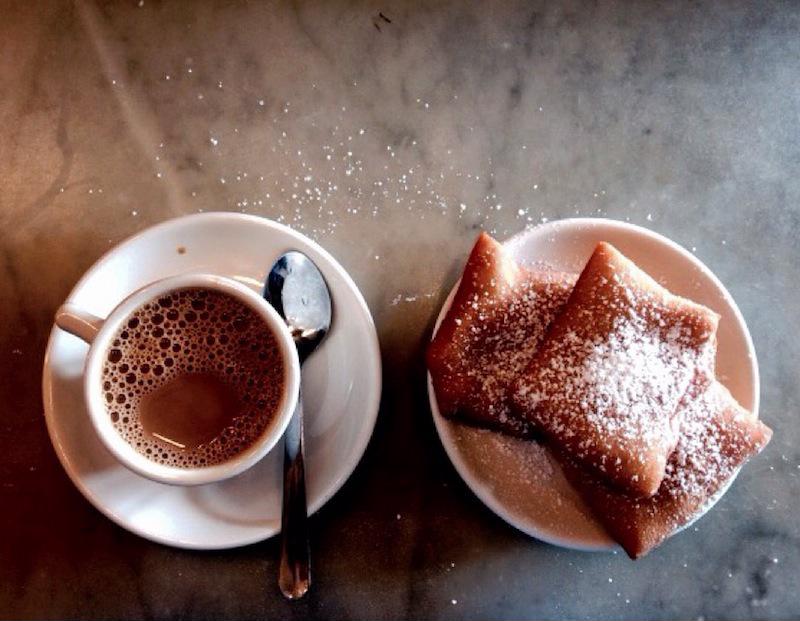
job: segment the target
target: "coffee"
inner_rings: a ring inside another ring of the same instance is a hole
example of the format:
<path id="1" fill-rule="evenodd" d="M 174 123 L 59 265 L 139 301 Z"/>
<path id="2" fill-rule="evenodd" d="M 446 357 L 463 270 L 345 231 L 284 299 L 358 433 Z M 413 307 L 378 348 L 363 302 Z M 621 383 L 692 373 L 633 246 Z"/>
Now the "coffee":
<path id="1" fill-rule="evenodd" d="M 195 288 L 178 290 L 145 304 L 133 313 L 115 336 L 104 366 L 102 380 L 107 412 L 120 435 L 141 454 L 156 462 L 175 467 L 195 468 L 222 463 L 250 447 L 269 427 L 281 405 L 285 382 L 285 367 L 275 335 L 255 311 L 236 299 L 221 292 Z"/>

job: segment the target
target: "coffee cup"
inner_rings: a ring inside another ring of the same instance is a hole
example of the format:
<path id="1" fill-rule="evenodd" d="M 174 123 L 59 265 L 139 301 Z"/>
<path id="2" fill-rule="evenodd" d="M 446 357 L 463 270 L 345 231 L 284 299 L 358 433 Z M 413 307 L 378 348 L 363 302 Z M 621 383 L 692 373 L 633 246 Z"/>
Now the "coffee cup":
<path id="1" fill-rule="evenodd" d="M 178 485 L 198 485 L 224 480 L 246 471 L 274 448 L 286 429 L 298 401 L 300 369 L 296 348 L 284 321 L 266 300 L 236 280 L 216 275 L 194 273 L 165 278 L 140 288 L 121 301 L 104 320 L 68 303 L 56 311 L 57 326 L 89 343 L 83 379 L 88 415 L 102 443 L 118 461 L 136 473 L 159 482 Z"/>

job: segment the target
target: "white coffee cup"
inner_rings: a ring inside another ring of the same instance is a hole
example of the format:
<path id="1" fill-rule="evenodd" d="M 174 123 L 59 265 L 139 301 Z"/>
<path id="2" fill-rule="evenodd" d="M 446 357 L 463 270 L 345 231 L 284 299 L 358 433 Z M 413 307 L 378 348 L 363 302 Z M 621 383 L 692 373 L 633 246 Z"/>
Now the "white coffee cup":
<path id="1" fill-rule="evenodd" d="M 274 447 L 285 431 L 297 404 L 300 381 L 300 367 L 296 348 L 284 321 L 267 301 L 247 287 L 229 278 L 215 275 L 194 273 L 170 277 L 152 283 L 136 291 L 123 300 L 105 319 L 98 318 L 70 304 L 64 305 L 57 311 L 55 320 L 58 327 L 82 339 L 90 345 L 84 369 L 84 392 L 90 418 L 99 437 L 108 450 L 125 466 L 139 474 L 156 481 L 178 485 L 196 485 L 220 481 L 237 475 L 254 465 Z M 251 446 L 222 463 L 203 467 L 188 468 L 171 466 L 150 460 L 125 440 L 116 429 L 106 408 L 102 386 L 103 366 L 115 336 L 135 311 L 145 304 L 176 290 L 187 288 L 198 288 L 216 291 L 229 295 L 254 311 L 263 321 L 275 336 L 285 369 L 284 388 L 280 403 L 270 425 Z"/>

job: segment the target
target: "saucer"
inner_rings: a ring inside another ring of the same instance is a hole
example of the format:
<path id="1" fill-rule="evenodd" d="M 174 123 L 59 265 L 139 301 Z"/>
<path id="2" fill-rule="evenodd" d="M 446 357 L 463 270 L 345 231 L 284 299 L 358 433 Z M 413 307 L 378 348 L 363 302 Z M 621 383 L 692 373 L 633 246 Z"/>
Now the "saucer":
<path id="1" fill-rule="evenodd" d="M 757 416 L 759 405 L 759 376 L 755 350 L 746 324 L 732 297 L 715 275 L 694 255 L 669 239 L 642 227 L 611 220 L 588 218 L 578 218 L 552 222 L 522 232 L 503 243 L 506 250 L 520 264 L 541 264 L 566 272 L 580 272 L 599 241 L 609 242 L 672 292 L 707 306 L 721 315 L 718 334 L 717 377 L 743 406 Z M 502 519 L 528 535 L 558 546 L 587 551 L 610 550 L 617 548 L 563 476 L 557 463 L 541 444 L 508 437 L 496 432 L 471 427 L 444 418 L 440 413 L 429 374 L 428 393 L 435 426 L 446 452 L 460 476 L 481 501 Z M 457 286 L 457 282 L 442 307 L 434 329 L 434 335 L 451 304 Z M 703 513 L 711 508 L 727 490 L 727 485 L 704 507 Z"/>
<path id="2" fill-rule="evenodd" d="M 370 312 L 358 288 L 340 264 L 314 241 L 284 226 L 260 217 L 229 213 L 203 213 L 170 220 L 135 235 L 108 252 L 82 277 L 66 301 L 103 318 L 128 294 L 154 280 L 191 271 L 202 271 L 231 277 L 261 293 L 266 274 L 277 257 L 288 250 L 301 250 L 318 265 L 331 290 L 335 316 L 331 331 L 318 351 L 308 359 L 302 370 L 305 419 L 307 495 L 311 514 L 327 502 L 350 476 L 367 446 L 377 417 L 381 388 L 381 364 L 378 340 Z M 110 455 L 94 432 L 84 401 L 82 374 L 88 345 L 54 326 L 48 344 L 43 373 L 43 393 L 46 423 L 54 448 L 69 477 L 88 500 L 103 513 L 124 528 L 153 541 L 182 548 L 219 549 L 245 545 L 271 537 L 280 531 L 282 480 L 282 442 L 249 471 L 227 481 L 195 487 L 170 486 L 145 479 L 122 466 Z"/>

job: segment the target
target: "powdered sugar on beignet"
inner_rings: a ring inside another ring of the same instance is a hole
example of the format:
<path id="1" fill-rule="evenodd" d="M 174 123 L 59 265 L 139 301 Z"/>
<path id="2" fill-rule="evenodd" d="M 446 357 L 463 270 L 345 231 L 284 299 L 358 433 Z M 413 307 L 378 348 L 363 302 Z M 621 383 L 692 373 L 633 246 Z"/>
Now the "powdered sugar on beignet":
<path id="1" fill-rule="evenodd" d="M 567 459 L 563 461 L 565 473 L 611 536 L 618 541 L 632 558 L 639 558 L 682 527 L 694 520 L 726 485 L 746 460 L 764 448 L 771 438 L 771 430 L 738 404 L 725 387 L 715 381 L 705 388 L 695 385 L 680 405 L 682 423 L 679 442 L 666 465 L 665 476 L 656 495 L 645 499 L 633 498 L 595 479 Z"/>
<path id="2" fill-rule="evenodd" d="M 476 424 L 496 428 L 518 436 L 528 435 L 530 430 L 527 422 L 512 415 L 508 397 L 511 384 L 529 364 L 550 323 L 566 301 L 575 280 L 574 276 L 561 273 L 525 269 L 507 256 L 500 244 L 483 232 L 478 238 L 469 257 L 453 302 L 427 352 L 427 362 L 433 382 L 440 410 L 444 415 L 463 419 Z"/>
<path id="3" fill-rule="evenodd" d="M 676 446 L 680 421 L 675 416 L 678 404 L 698 371 L 708 369 L 702 375 L 712 376 L 718 316 L 709 309 L 669 293 L 608 243 L 600 243 L 580 276 L 566 306 L 553 323 L 528 368 L 515 385 L 514 402 L 520 415 L 543 432 L 555 449 L 562 452 L 597 476 L 633 495 L 646 497 L 655 493 L 663 479 L 668 456 Z"/>

